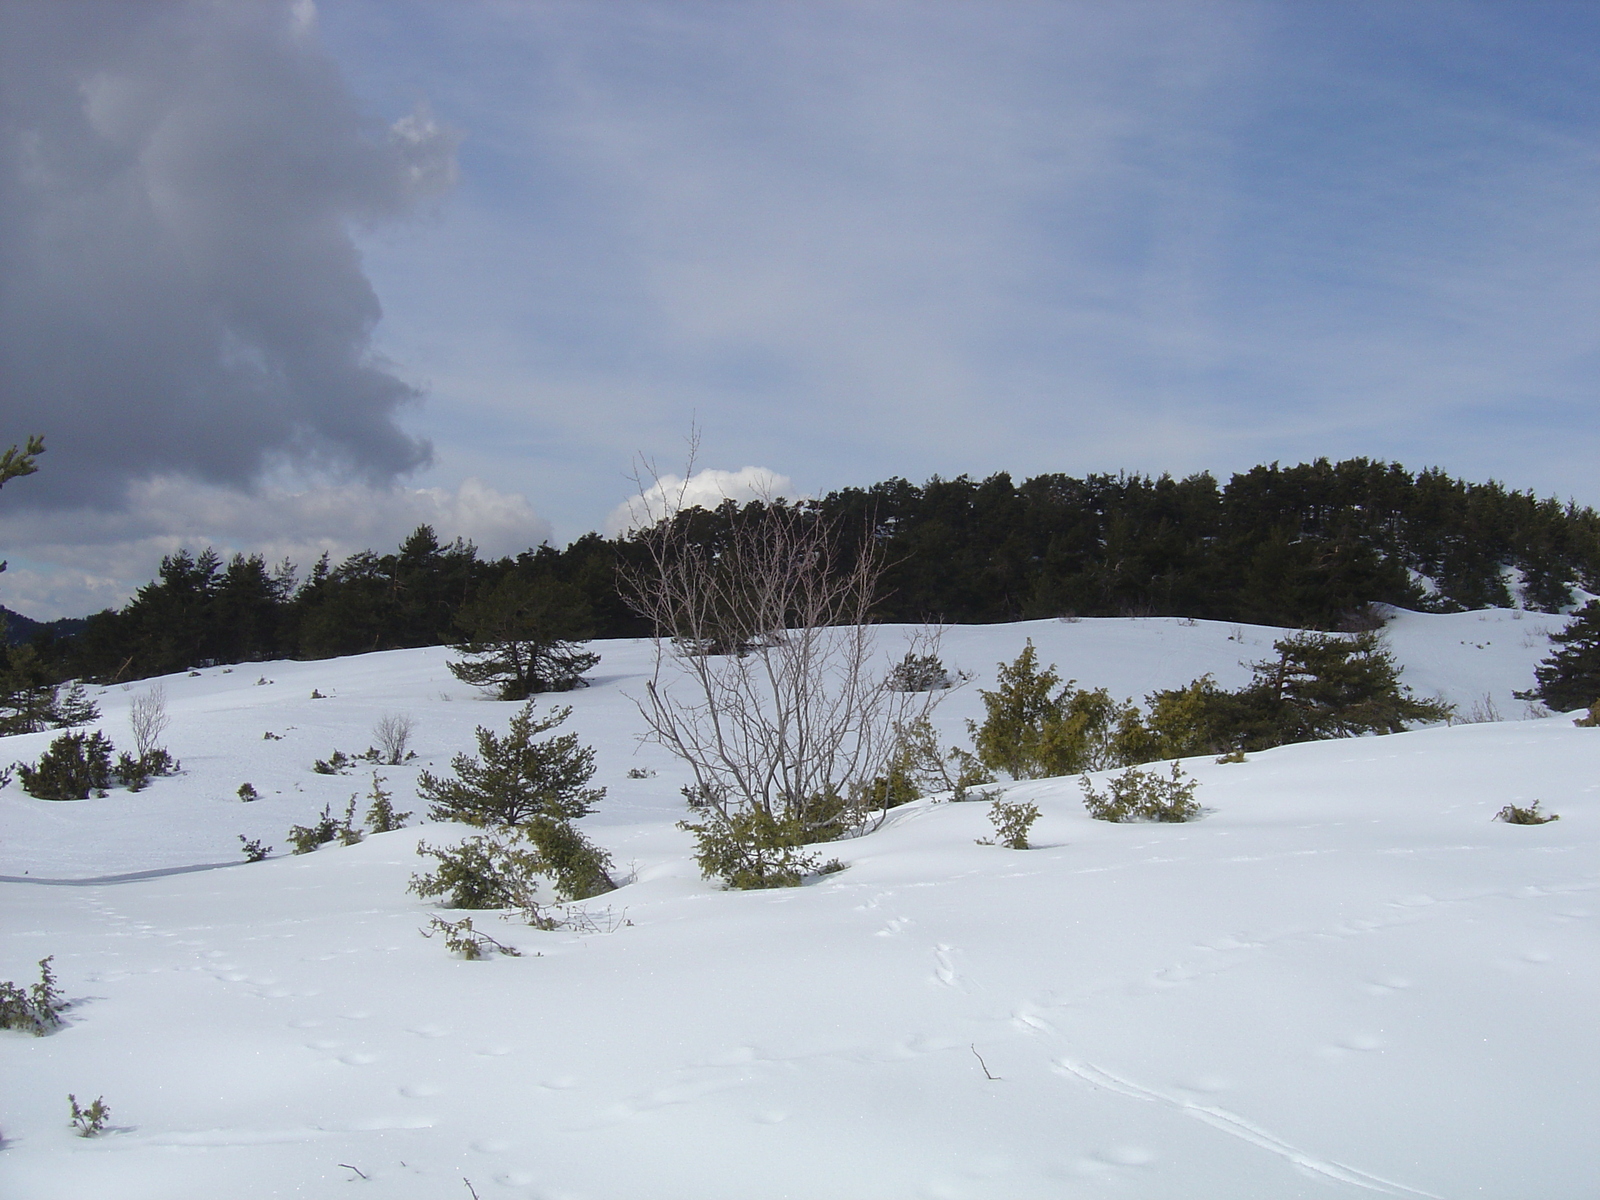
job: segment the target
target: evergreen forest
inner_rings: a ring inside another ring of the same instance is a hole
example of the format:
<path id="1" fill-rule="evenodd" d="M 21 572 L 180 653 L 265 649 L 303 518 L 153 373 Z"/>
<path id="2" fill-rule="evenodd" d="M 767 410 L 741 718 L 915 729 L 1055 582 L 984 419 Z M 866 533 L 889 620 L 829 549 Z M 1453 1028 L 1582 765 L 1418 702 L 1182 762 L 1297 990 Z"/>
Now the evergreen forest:
<path id="1" fill-rule="evenodd" d="M 1374 602 L 1437 612 L 1513 604 L 1554 612 L 1575 603 L 1574 587 L 1600 592 L 1600 515 L 1589 508 L 1383 462 L 1357 460 L 1257 467 L 1221 483 L 1213 476 L 1041 475 L 1016 483 L 1004 472 L 982 480 L 934 478 L 919 486 L 902 479 L 838 491 L 799 506 L 808 519 L 832 522 L 842 557 L 872 538 L 887 563 L 877 615 L 888 621 L 982 623 L 1065 616 L 1182 616 L 1324 630 L 1355 628 Z M 472 640 L 479 615 L 520 594 L 562 640 L 640 635 L 648 631 L 624 601 L 617 578 L 644 553 L 636 537 L 587 534 L 561 550 L 546 544 L 511 558 L 486 559 L 468 542 L 443 543 L 424 525 L 393 552 L 362 551 L 336 564 L 325 556 L 307 569 L 206 549 L 176 553 L 123 608 L 32 630 L 27 642 L 7 645 L 4 671 L 10 687 L 74 678 L 116 683 L 210 664 L 333 656 Z M 737 509 L 731 501 L 717 511 L 689 510 L 676 517 L 712 553 L 729 535 Z"/>

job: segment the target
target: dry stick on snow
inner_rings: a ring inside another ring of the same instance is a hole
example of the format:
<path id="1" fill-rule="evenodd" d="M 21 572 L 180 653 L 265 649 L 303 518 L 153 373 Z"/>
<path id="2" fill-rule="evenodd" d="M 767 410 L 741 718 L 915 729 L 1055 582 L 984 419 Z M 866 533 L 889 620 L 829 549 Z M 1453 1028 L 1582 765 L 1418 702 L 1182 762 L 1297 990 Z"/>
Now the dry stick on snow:
<path id="1" fill-rule="evenodd" d="M 369 1177 L 357 1167 L 353 1165 L 344 1163 L 337 1163 L 338 1166 L 354 1171 L 358 1175 L 365 1181 Z"/>
<path id="2" fill-rule="evenodd" d="M 976 1051 L 975 1044 L 971 1044 L 969 1047 L 977 1058 L 984 1073 L 987 1079 L 991 1081 L 1000 1081 L 1000 1077 L 993 1076 L 989 1071 L 980 1053 Z"/>

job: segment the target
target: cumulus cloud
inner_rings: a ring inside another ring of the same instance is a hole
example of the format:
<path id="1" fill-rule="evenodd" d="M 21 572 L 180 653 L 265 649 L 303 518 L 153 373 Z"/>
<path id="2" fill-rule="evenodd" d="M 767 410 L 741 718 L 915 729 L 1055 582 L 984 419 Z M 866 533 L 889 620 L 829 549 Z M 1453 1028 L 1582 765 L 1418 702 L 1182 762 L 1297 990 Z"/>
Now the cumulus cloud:
<path id="1" fill-rule="evenodd" d="M 48 469 L 9 503 L 40 507 L 119 506 L 131 481 L 178 475 L 241 488 L 288 461 L 383 485 L 429 460 L 430 447 L 400 429 L 395 418 L 419 390 L 371 352 L 371 335 L 381 313 L 350 233 L 394 219 L 454 183 L 454 136 L 423 107 L 386 129 L 365 118 L 317 36 L 316 8 L 306 0 L 39 3 L 0 0 L 0 382 L 1 442 L 42 432 L 49 447 Z"/>
<path id="2" fill-rule="evenodd" d="M 647 487 L 617 506 L 607 518 L 606 531 L 614 535 L 647 525 L 682 509 L 696 507 L 714 509 L 727 499 L 743 502 L 754 499 L 769 500 L 781 497 L 795 498 L 790 478 L 764 467 L 747 466 L 735 471 L 706 468 L 687 478 L 671 474 L 655 476 Z"/>
<path id="3" fill-rule="evenodd" d="M 260 553 L 275 563 L 287 558 L 303 570 L 325 551 L 336 562 L 360 549 L 391 550 L 414 528 L 429 523 L 444 541 L 459 537 L 471 541 L 487 556 L 513 555 L 549 538 L 551 528 L 522 495 L 497 491 L 470 477 L 453 491 L 441 488 L 379 488 L 360 483 L 295 490 L 265 486 L 253 494 L 176 477 L 164 477 L 135 484 L 124 509 L 21 509 L 0 518 L 0 544 L 6 545 L 11 567 L 0 578 L 0 604 L 39 620 L 78 615 L 120 604 L 154 575 L 162 557 L 183 548 Z"/>

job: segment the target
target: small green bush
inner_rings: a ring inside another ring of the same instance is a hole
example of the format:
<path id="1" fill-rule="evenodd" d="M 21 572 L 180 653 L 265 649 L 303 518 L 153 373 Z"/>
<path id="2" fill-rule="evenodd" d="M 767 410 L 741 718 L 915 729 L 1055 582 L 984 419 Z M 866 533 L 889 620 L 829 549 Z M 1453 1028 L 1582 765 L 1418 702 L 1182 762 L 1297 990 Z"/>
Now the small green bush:
<path id="1" fill-rule="evenodd" d="M 455 847 L 436 847 L 419 841 L 417 854 L 434 859 L 438 865 L 434 871 L 413 876 L 407 889 L 424 899 L 442 898 L 445 907 L 470 910 L 518 908 L 537 912 L 539 879 L 544 867 L 537 853 L 521 844 L 516 830 L 471 836 Z"/>
<path id="2" fill-rule="evenodd" d="M 152 778 L 178 774 L 180 763 L 164 748 L 156 747 L 136 756 L 123 751 L 118 755 L 115 771 L 118 781 L 131 791 L 138 792 L 148 785 Z"/>
<path id="3" fill-rule="evenodd" d="M 1507 804 L 1493 818 L 1511 824 L 1534 825 L 1546 823 L 1560 819 L 1558 814 L 1547 814 L 1540 811 L 1541 801 L 1535 800 L 1531 806 L 1519 806 L 1515 804 Z"/>
<path id="4" fill-rule="evenodd" d="M 730 888 L 742 890 L 800 886 L 806 876 L 818 871 L 818 858 L 804 849 L 807 823 L 798 818 L 778 818 L 759 808 L 728 811 L 708 805 L 699 821 L 679 823 L 679 827 L 695 835 L 696 861 L 706 879 L 719 878 Z"/>
<path id="5" fill-rule="evenodd" d="M 1149 821 L 1174 823 L 1193 820 L 1202 810 L 1193 796 L 1199 782 L 1186 776 L 1178 764 L 1173 762 L 1169 778 L 1164 778 L 1156 772 L 1132 768 L 1108 781 L 1106 795 L 1099 794 L 1086 777 L 1081 782 L 1085 797 L 1085 805 L 1093 819 L 1114 822 Z"/>
<path id="6" fill-rule="evenodd" d="M 247 862 L 253 863 L 262 861 L 267 858 L 273 847 L 264 845 L 260 839 L 247 839 L 241 834 L 239 838 Z"/>
<path id="7" fill-rule="evenodd" d="M 336 748 L 327 760 L 315 759 L 311 770 L 319 774 L 328 775 L 338 775 L 347 773 L 355 768 L 356 764 L 362 761 L 375 762 L 379 761 L 379 752 L 374 748 L 370 748 L 363 754 L 346 754 Z"/>
<path id="8" fill-rule="evenodd" d="M 326 804 L 316 823 L 311 826 L 292 826 L 287 836 L 292 848 L 292 853 L 297 855 L 311 852 L 326 844 L 337 841 L 346 846 L 359 843 L 363 838 L 362 832 L 353 826 L 356 798 L 352 796 L 342 820 L 331 816 L 331 806 Z"/>
<path id="9" fill-rule="evenodd" d="M 40 981 L 26 988 L 9 981 L 0 981 L 0 1029 L 24 1031 L 41 1037 L 59 1027 L 65 1004 L 50 965 L 54 956 L 48 956 L 39 961 Z"/>
<path id="10" fill-rule="evenodd" d="M 104 793 L 110 785 L 111 779 L 113 744 L 100 731 L 91 734 L 67 733 L 56 738 L 34 767 L 20 763 L 19 770 L 23 789 L 37 798 L 51 800 L 79 800 L 88 798 L 91 793 Z"/>
<path id="11" fill-rule="evenodd" d="M 402 829 L 412 814 L 408 811 L 400 812 L 394 808 L 392 794 L 382 787 L 386 779 L 374 772 L 372 786 L 367 796 L 371 802 L 364 817 L 364 823 L 369 831 L 376 834 Z"/>
<path id="12" fill-rule="evenodd" d="M 81 1109 L 73 1094 L 69 1094 L 71 1117 L 71 1125 L 77 1129 L 79 1136 L 87 1138 L 97 1136 L 103 1133 L 111 1111 L 101 1096 L 85 1107 Z"/>
<path id="13" fill-rule="evenodd" d="M 890 690 L 909 693 L 924 692 L 948 689 L 953 685 L 953 679 L 936 654 L 918 654 L 909 650 L 902 660 L 890 670 L 886 683 Z"/>
<path id="14" fill-rule="evenodd" d="M 260 793 L 249 781 L 241 784 L 237 790 L 238 799 L 242 802 L 253 802 L 260 799 Z"/>
<path id="15" fill-rule="evenodd" d="M 518 826 L 537 814 L 571 821 L 588 814 L 605 794 L 604 789 L 587 787 L 595 772 L 593 750 L 580 745 L 574 733 L 536 740 L 536 736 L 556 728 L 570 716 L 570 708 L 553 708 L 547 717 L 535 719 L 531 700 L 511 718 L 509 731 L 503 737 L 480 725 L 475 732 L 480 755 L 457 754 L 452 760 L 455 779 L 440 779 L 425 771 L 418 776 L 417 793 L 430 802 L 429 818 L 438 821 L 459 821 L 481 826 Z"/>
<path id="16" fill-rule="evenodd" d="M 567 820 L 540 815 L 534 817 L 519 830 L 522 837 L 532 846 L 541 870 L 554 881 L 557 893 L 565 900 L 583 900 L 614 890 L 616 885 L 609 876 L 610 856 L 592 843 Z"/>
<path id="17" fill-rule="evenodd" d="M 1116 703 L 1106 689 L 1080 690 L 1072 679 L 1062 682 L 1053 665 L 1041 670 L 1031 638 L 1014 662 L 999 664 L 998 686 L 994 691 L 980 690 L 987 716 L 982 724 L 968 722 L 978 758 L 985 768 L 1004 771 L 1017 780 L 1063 775 L 1122 764 L 1129 752 L 1119 743 L 1129 738 L 1125 728 L 1139 725 L 1138 709 L 1129 703 Z"/>
<path id="18" fill-rule="evenodd" d="M 996 834 L 995 839 L 978 839 L 978 845 L 998 845 L 1017 850 L 1026 850 L 1030 848 L 1028 835 L 1032 825 L 1040 815 L 1038 807 L 1030 802 L 1010 802 L 996 798 L 992 804 L 988 815 Z"/>

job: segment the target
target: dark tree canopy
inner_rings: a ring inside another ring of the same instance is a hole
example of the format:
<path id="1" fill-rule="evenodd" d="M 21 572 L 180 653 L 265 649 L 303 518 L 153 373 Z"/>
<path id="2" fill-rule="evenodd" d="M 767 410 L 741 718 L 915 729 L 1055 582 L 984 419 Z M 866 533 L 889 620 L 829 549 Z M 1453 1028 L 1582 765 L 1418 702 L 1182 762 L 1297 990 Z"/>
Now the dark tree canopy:
<path id="1" fill-rule="evenodd" d="M 1563 630 L 1550 636 L 1558 648 L 1536 668 L 1536 687 L 1521 697 L 1541 700 L 1554 710 L 1564 712 L 1590 707 L 1600 702 L 1600 601 L 1589 601 Z"/>
<path id="2" fill-rule="evenodd" d="M 1346 628 L 1372 602 L 1436 612 L 1521 603 L 1549 612 L 1573 604 L 1573 585 L 1600 592 L 1600 516 L 1591 509 L 1393 464 L 1358 459 L 1256 467 L 1231 478 L 1112 475 L 932 479 L 920 486 L 901 479 L 841 490 L 801 506 L 800 512 L 839 531 L 838 555 L 851 560 L 865 538 L 877 543 L 886 564 L 877 616 L 894 621 L 995 622 L 1066 615 L 1176 615 L 1326 630 Z M 639 537 L 586 535 L 563 549 L 540 545 L 512 558 L 485 560 L 469 542 L 443 543 L 423 525 L 394 552 L 362 551 L 337 564 L 322 558 L 301 577 L 289 563 L 271 567 L 258 557 L 183 551 L 164 560 L 158 577 L 122 608 L 35 634 L 34 645 L 53 676 L 121 681 L 215 662 L 320 657 L 426 645 L 518 641 L 493 634 L 490 599 L 509 577 L 546 598 L 544 624 L 561 643 L 648 633 L 618 587 L 619 569 L 642 562 Z M 690 509 L 673 518 L 712 562 L 725 551 L 746 507 L 729 502 L 714 511 Z M 538 676 L 510 663 L 513 692 Z"/>

